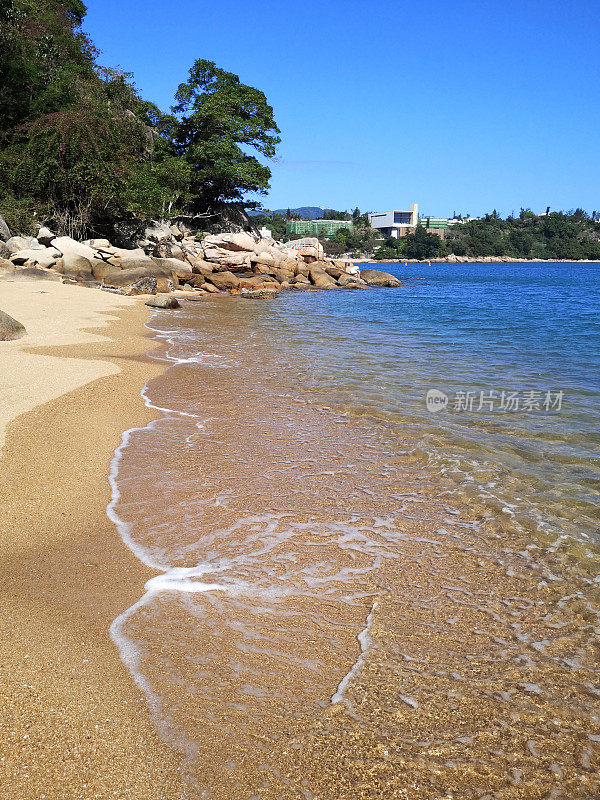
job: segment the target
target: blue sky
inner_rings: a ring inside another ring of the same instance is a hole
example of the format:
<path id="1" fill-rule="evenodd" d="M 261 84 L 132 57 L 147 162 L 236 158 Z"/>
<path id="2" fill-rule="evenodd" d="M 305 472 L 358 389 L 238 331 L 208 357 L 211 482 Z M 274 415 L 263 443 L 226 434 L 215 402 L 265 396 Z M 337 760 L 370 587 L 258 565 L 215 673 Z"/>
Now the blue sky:
<path id="1" fill-rule="evenodd" d="M 272 189 L 263 202 L 267 208 L 307 205 L 384 210 L 418 202 L 423 214 L 446 216 L 454 211 L 478 215 L 495 207 L 505 214 L 521 207 L 600 210 L 600 17 L 595 0 L 464 0 L 456 2 L 363 2 L 334 0 L 287 3 L 268 0 L 207 2 L 151 0 L 90 0 L 84 27 L 102 52 L 99 62 L 131 71 L 142 94 L 167 110 L 174 92 L 195 59 L 204 57 L 239 75 L 242 81 L 263 90 L 275 111 L 282 138 L 278 160 L 272 164 Z"/>

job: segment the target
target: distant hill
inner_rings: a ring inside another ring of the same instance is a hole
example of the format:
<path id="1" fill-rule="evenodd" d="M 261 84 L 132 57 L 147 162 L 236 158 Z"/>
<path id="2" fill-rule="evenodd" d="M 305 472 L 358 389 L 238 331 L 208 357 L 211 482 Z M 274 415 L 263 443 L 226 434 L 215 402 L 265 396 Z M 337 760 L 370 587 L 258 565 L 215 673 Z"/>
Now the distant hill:
<path id="1" fill-rule="evenodd" d="M 291 208 L 290 211 L 295 214 L 299 215 L 304 218 L 313 220 L 322 218 L 324 211 L 328 210 L 321 207 L 310 206 L 308 207 Z M 284 208 L 285 209 L 276 209 L 271 213 L 285 215 L 288 209 Z M 250 211 L 248 215 L 252 216 L 263 213 L 265 211 Z"/>

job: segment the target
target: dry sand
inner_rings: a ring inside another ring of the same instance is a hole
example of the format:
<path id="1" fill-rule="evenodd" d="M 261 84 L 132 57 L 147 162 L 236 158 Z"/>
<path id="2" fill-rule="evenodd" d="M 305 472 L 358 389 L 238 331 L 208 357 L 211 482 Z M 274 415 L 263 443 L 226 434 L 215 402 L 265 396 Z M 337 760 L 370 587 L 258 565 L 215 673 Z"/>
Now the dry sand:
<path id="1" fill-rule="evenodd" d="M 0 543 L 3 599 L 0 614 L 3 635 L 0 646 L 0 795 L 4 800 L 98 798 L 169 799 L 183 796 L 177 757 L 158 740 L 143 698 L 121 662 L 107 631 L 112 620 L 138 598 L 140 588 L 151 574 L 123 545 L 105 510 L 109 497 L 108 472 L 110 460 L 124 430 L 152 418 L 139 395 L 142 385 L 161 368 L 144 355 L 150 346 L 143 323 L 150 314 L 141 299 L 130 299 L 80 287 L 51 283 L 0 283 L 0 307 L 25 325 L 29 334 L 17 342 L 0 343 L 0 433 L 7 424 L 2 460 Z M 101 334 L 85 330 L 104 327 Z"/>

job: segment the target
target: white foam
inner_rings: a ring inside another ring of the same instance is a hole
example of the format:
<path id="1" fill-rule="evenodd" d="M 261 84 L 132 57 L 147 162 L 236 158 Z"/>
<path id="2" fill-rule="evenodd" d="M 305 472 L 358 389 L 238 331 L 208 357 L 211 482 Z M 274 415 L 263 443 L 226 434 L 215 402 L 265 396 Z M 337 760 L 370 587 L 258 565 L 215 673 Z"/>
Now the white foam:
<path id="1" fill-rule="evenodd" d="M 331 698 L 331 703 L 345 703 L 351 710 L 351 705 L 345 696 L 345 692 L 348 686 L 353 679 L 359 672 L 370 648 L 373 642 L 370 632 L 372 626 L 375 609 L 379 606 L 376 600 L 367 618 L 365 628 L 358 634 L 357 638 L 360 644 L 361 651 L 357 659 L 343 679 L 339 683 L 336 691 Z"/>

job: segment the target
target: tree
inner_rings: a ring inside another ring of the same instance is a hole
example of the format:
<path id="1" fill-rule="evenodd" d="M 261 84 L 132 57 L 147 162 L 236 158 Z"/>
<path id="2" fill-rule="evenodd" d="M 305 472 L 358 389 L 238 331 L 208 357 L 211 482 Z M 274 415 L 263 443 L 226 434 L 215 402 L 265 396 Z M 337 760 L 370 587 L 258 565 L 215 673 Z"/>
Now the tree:
<path id="1" fill-rule="evenodd" d="M 188 81 L 179 86 L 173 111 L 179 120 L 174 141 L 177 154 L 184 157 L 190 168 L 191 211 L 204 213 L 226 202 L 242 202 L 246 192 L 265 194 L 269 187 L 270 169 L 259 161 L 249 150 L 266 158 L 272 158 L 280 141 L 279 130 L 274 120 L 273 109 L 267 102 L 263 92 L 241 83 L 239 77 L 216 66 L 214 62 L 198 59 L 190 70 Z"/>
<path id="2" fill-rule="evenodd" d="M 437 256 L 444 249 L 442 240 L 437 234 L 427 231 L 422 225 L 418 225 L 414 233 L 407 234 L 404 238 L 403 247 L 403 255 L 407 258 L 412 259 L 423 260 Z"/>

